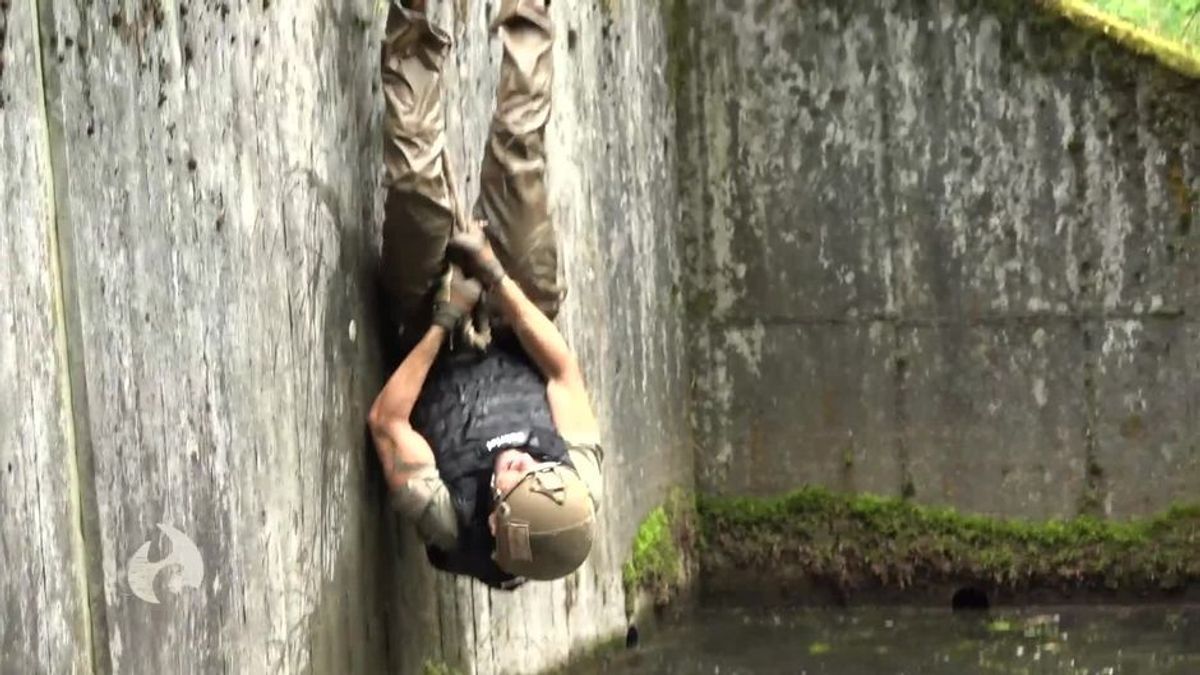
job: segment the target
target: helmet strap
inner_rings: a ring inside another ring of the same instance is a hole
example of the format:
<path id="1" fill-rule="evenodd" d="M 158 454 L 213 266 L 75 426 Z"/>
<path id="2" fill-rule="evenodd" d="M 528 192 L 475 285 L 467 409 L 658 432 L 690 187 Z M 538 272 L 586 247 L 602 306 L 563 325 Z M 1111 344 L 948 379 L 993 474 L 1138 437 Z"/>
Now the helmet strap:
<path id="1" fill-rule="evenodd" d="M 532 476 L 536 485 L 530 489 L 533 492 L 546 495 L 560 505 L 564 504 L 566 497 L 565 493 L 566 489 L 564 481 L 557 471 L 557 467 L 550 469 L 538 471 Z"/>

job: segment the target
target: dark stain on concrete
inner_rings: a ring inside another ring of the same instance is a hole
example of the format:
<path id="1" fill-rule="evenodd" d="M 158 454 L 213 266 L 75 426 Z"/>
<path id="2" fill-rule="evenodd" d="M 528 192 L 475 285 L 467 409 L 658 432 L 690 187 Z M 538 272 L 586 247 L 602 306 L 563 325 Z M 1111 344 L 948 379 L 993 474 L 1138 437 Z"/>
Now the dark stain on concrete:
<path id="1" fill-rule="evenodd" d="M 165 20 L 165 12 L 160 0 L 144 0 L 136 6 L 132 16 L 127 16 L 119 10 L 111 14 L 110 25 L 124 43 L 141 49 L 151 31 L 161 29 Z"/>
<path id="2" fill-rule="evenodd" d="M 0 84 L 2 86 L 5 68 L 4 51 L 7 42 L 8 22 L 8 17 L 11 6 L 11 0 L 0 0 Z M 5 103 L 0 89 L 0 110 Z"/>
<path id="3" fill-rule="evenodd" d="M 1143 417 L 1137 414 L 1132 414 L 1125 418 L 1120 425 L 1120 433 L 1122 437 L 1132 440 L 1138 439 L 1143 437 L 1145 433 L 1145 423 Z"/>
<path id="4" fill-rule="evenodd" d="M 1190 236 L 1193 224 L 1193 210 L 1200 207 L 1200 202 L 1187 183 L 1183 161 L 1177 150 L 1171 157 L 1167 174 L 1169 187 L 1171 194 L 1179 213 L 1179 219 L 1177 228 L 1179 237 L 1186 237 Z"/>

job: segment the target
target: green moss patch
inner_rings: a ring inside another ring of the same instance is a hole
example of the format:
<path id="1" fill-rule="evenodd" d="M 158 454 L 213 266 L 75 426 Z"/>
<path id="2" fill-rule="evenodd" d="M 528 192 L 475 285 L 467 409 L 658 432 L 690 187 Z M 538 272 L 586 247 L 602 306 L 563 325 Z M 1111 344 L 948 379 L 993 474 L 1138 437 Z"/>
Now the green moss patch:
<path id="1" fill-rule="evenodd" d="M 858 591 L 912 591 L 940 585 L 969 583 L 1017 596 L 1046 590 L 1052 595 L 1070 595 L 1077 591 L 1160 593 L 1181 590 L 1200 581 L 1200 506 L 1178 507 L 1149 519 L 1114 523 L 1088 517 L 1039 523 L 962 514 L 949 509 L 920 506 L 904 500 L 866 495 L 841 495 L 819 488 L 805 488 L 778 499 L 702 498 L 698 501 L 703 581 L 706 586 L 713 581 L 726 590 L 744 587 L 808 588 L 825 587 L 845 596 Z"/>
<path id="2" fill-rule="evenodd" d="M 647 593 L 657 605 L 665 605 L 685 586 L 691 576 L 691 570 L 694 566 L 695 499 L 681 491 L 675 491 L 664 504 L 651 511 L 641 524 L 635 536 L 630 556 L 623 569 L 623 580 L 628 604 L 640 593 Z"/>
<path id="3" fill-rule="evenodd" d="M 427 660 L 424 664 L 422 670 L 422 675 L 460 675 L 460 671 L 441 661 Z"/>

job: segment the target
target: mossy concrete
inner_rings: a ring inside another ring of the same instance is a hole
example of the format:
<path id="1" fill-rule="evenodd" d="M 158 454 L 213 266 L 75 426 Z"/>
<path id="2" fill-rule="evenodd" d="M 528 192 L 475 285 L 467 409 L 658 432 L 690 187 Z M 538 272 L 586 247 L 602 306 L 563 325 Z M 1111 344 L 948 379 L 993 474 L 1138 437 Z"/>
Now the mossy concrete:
<path id="1" fill-rule="evenodd" d="M 999 602 L 1035 599 L 1054 601 L 1110 599 L 1172 599 L 1194 594 L 1200 579 L 1200 504 L 1176 506 L 1149 518 L 1115 522 L 1085 517 L 1064 520 L 1032 521 L 989 517 L 918 505 L 906 500 L 868 495 L 843 495 L 813 486 L 778 497 L 765 499 L 702 497 L 698 502 L 702 583 L 705 595 L 735 594 L 784 602 L 900 600 L 950 602 L 953 590 L 964 587 L 979 588 Z"/>
<path id="2" fill-rule="evenodd" d="M 696 524 L 695 497 L 681 490 L 675 490 L 664 504 L 653 509 L 641 523 L 632 542 L 630 556 L 623 567 L 623 579 L 628 615 L 632 617 L 638 613 L 637 603 L 640 597 L 646 599 L 652 607 L 663 607 L 685 592 L 694 577 L 696 565 L 695 550 Z"/>
<path id="3" fill-rule="evenodd" d="M 768 588 L 783 602 L 925 598 L 948 587 L 970 586 L 992 592 L 996 598 L 1094 599 L 1105 596 L 1161 598 L 1180 597 L 1200 583 L 1200 503 L 1176 505 L 1151 517 L 1118 521 L 1084 517 L 1040 521 L 991 517 L 916 504 L 909 500 L 868 494 L 844 494 L 810 485 L 780 496 L 767 498 L 699 496 L 678 492 L 645 518 L 638 529 L 624 573 L 627 596 L 645 591 L 662 607 L 693 581 L 693 565 L 698 565 L 704 594 L 751 593 Z"/>

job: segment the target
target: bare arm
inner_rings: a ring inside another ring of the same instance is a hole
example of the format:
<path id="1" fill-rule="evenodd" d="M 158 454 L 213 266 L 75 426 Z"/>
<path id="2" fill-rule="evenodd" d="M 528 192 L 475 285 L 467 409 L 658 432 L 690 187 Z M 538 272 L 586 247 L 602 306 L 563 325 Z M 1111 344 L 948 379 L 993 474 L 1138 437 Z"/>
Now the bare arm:
<path id="1" fill-rule="evenodd" d="M 576 359 L 558 329 L 525 294 L 513 280 L 506 276 L 494 288 L 501 313 L 509 322 L 522 345 L 547 380 L 547 396 L 554 422 L 560 435 L 566 438 L 599 438 L 598 425 L 589 401 L 581 370 Z"/>
<path id="2" fill-rule="evenodd" d="M 406 484 L 412 475 L 422 468 L 436 463 L 433 453 L 427 441 L 411 427 L 410 415 L 434 361 L 446 337 L 446 330 L 434 324 L 426 333 L 393 374 L 377 397 L 369 413 L 368 422 L 381 464 L 390 489 L 394 491 Z"/>

